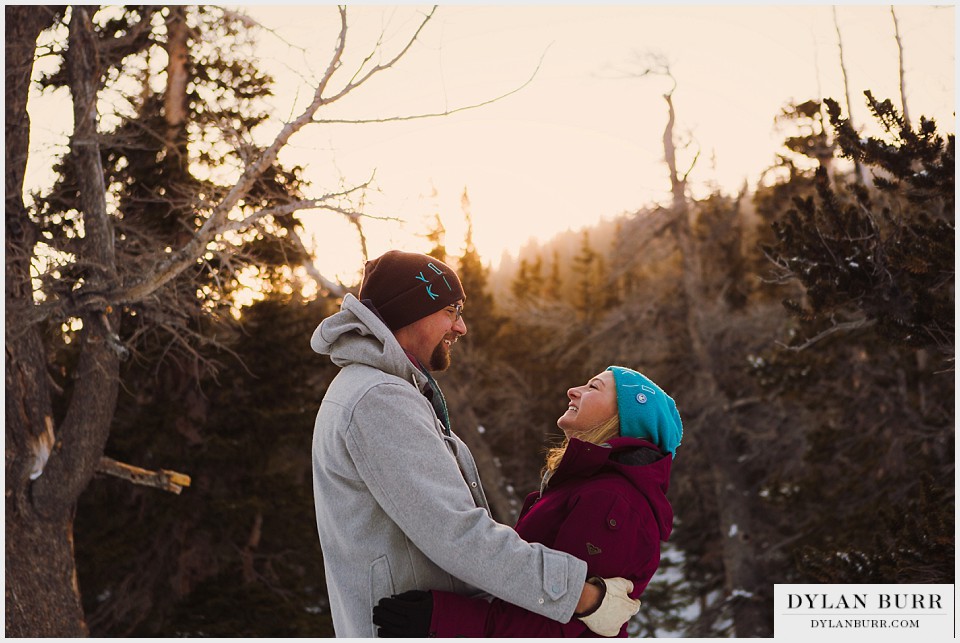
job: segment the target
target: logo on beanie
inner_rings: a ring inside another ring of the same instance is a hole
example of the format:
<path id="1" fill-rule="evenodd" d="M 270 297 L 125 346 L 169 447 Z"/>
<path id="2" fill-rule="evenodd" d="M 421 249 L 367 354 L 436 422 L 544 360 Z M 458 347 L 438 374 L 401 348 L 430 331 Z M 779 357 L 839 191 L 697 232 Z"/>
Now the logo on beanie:
<path id="1" fill-rule="evenodd" d="M 427 284 L 426 291 L 431 300 L 435 300 L 440 296 L 432 291 L 433 284 L 423 276 L 423 271 L 419 271 L 421 272 L 414 278 Z M 448 289 L 453 292 L 453 288 L 452 288 L 444 275 L 443 271 L 431 262 L 426 265 L 429 268 L 438 275 L 440 275 Z"/>
<path id="2" fill-rule="evenodd" d="M 645 404 L 648 400 L 647 396 L 643 393 L 637 393 L 636 398 L 637 402 L 641 404 Z M 642 384 L 639 386 L 642 390 L 646 391 L 652 395 L 656 396 L 656 391 L 652 388 Z M 634 385 L 627 385 L 630 386 L 636 386 Z"/>

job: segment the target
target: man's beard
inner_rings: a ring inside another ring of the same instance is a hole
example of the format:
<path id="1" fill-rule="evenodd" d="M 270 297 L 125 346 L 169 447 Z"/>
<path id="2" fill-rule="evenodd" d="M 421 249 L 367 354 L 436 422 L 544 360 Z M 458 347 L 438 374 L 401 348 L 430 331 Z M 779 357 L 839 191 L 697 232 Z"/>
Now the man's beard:
<path id="1" fill-rule="evenodd" d="M 429 369 L 432 371 L 445 371 L 451 365 L 450 348 L 442 340 L 435 348 L 429 360 Z"/>

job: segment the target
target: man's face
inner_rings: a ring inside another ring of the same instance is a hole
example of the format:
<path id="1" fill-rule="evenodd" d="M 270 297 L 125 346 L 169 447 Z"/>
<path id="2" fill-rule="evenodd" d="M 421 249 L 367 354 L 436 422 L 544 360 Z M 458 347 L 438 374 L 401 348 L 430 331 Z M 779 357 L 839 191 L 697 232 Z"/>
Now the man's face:
<path id="1" fill-rule="evenodd" d="M 396 331 L 395 336 L 402 347 L 413 355 L 431 371 L 442 371 L 447 369 L 451 363 L 450 350 L 459 337 L 468 333 L 464 319 L 458 316 L 456 310 L 451 305 Z M 463 305 L 461 300 L 458 304 Z"/>

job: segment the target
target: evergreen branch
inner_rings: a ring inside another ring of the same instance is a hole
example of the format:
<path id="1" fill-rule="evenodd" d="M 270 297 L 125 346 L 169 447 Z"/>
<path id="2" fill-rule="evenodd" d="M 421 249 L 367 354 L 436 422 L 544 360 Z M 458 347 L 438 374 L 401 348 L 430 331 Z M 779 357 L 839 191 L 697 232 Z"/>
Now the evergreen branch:
<path id="1" fill-rule="evenodd" d="M 102 58 L 110 58 L 118 54 L 125 56 L 140 48 L 145 48 L 152 43 L 148 37 L 153 15 L 160 8 L 146 4 L 136 24 L 132 25 L 126 33 L 122 36 L 102 40 L 97 44 Z M 138 41 L 142 41 L 143 44 L 138 46 Z M 118 57 L 117 64 L 123 59 Z"/>

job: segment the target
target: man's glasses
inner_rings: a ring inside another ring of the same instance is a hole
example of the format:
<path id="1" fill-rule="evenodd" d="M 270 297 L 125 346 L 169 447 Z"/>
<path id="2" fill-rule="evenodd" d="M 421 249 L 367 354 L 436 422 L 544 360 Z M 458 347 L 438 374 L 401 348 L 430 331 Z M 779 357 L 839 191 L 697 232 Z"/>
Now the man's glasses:
<path id="1" fill-rule="evenodd" d="M 446 307 L 445 310 L 454 314 L 453 322 L 455 323 L 462 318 L 463 312 L 463 304 L 454 304 Z"/>

